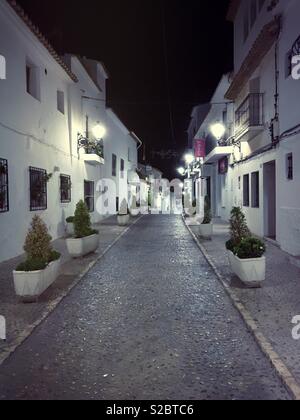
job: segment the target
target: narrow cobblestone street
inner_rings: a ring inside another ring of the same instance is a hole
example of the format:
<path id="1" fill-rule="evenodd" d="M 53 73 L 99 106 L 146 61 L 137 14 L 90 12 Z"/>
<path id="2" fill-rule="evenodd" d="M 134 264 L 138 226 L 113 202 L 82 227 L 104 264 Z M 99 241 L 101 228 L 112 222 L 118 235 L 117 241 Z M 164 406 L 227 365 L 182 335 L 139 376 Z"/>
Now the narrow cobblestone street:
<path id="1" fill-rule="evenodd" d="M 0 368 L 0 399 L 127 399 L 142 400 L 149 399 L 290 399 L 288 394 L 267 359 L 263 355 L 214 274 L 194 242 L 180 216 L 145 216 L 135 224 L 72 291 L 48 318 L 29 338 Z"/>

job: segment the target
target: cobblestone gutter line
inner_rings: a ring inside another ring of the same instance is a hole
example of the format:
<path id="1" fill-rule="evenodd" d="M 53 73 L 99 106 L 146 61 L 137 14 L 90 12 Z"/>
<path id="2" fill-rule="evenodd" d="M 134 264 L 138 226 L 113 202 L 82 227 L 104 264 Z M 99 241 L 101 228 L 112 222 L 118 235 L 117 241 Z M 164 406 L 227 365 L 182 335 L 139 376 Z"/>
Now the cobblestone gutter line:
<path id="1" fill-rule="evenodd" d="M 295 400 L 300 401 L 300 387 L 298 383 L 278 354 L 274 350 L 271 344 L 259 330 L 259 325 L 253 318 L 250 313 L 241 302 L 240 300 L 225 280 L 224 276 L 221 274 L 209 255 L 206 250 L 188 225 L 183 217 L 184 224 L 192 236 L 197 245 L 213 270 L 229 296 L 231 299 L 235 307 L 239 312 L 242 318 L 251 332 L 262 351 L 267 357 L 276 371 L 288 391 Z"/>
<path id="2" fill-rule="evenodd" d="M 88 273 L 111 249 L 143 216 L 138 218 L 126 229 L 94 260 L 80 273 L 72 283 L 60 296 L 50 303 L 36 322 L 32 324 L 22 332 L 10 346 L 1 354 L 0 359 L 0 366 L 21 346 L 41 323 L 46 320 L 49 316 L 64 299 L 80 282 Z"/>

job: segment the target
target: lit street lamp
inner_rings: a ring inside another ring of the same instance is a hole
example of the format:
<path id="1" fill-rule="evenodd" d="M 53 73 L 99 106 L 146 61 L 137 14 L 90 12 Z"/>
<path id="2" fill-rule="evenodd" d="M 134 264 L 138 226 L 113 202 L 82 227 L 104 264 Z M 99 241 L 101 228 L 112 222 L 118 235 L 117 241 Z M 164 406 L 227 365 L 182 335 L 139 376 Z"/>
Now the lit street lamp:
<path id="1" fill-rule="evenodd" d="M 190 154 L 186 154 L 185 157 L 185 161 L 187 165 L 191 165 L 194 161 L 195 160 L 194 155 Z"/>
<path id="2" fill-rule="evenodd" d="M 94 136 L 98 140 L 102 139 L 105 135 L 106 134 L 106 130 L 104 126 L 98 123 L 97 124 L 97 125 L 93 127 L 92 131 Z"/>
<path id="3" fill-rule="evenodd" d="M 179 170 L 177 170 L 180 175 L 183 176 L 184 176 L 186 172 L 185 168 L 181 167 L 179 168 L 177 169 Z"/>
<path id="4" fill-rule="evenodd" d="M 210 128 L 211 132 L 215 138 L 219 141 L 223 138 L 224 134 L 225 136 L 226 129 L 225 125 L 222 123 L 215 123 L 210 126 Z"/>

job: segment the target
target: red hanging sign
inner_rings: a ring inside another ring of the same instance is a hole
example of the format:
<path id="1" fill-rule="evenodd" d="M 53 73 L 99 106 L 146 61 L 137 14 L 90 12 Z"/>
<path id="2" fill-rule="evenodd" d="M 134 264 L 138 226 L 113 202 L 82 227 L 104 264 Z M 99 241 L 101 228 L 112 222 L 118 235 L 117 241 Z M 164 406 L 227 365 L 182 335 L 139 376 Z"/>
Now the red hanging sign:
<path id="1" fill-rule="evenodd" d="M 205 158 L 206 156 L 206 140 L 204 139 L 196 139 L 198 140 L 194 140 L 194 152 L 195 158 Z"/>

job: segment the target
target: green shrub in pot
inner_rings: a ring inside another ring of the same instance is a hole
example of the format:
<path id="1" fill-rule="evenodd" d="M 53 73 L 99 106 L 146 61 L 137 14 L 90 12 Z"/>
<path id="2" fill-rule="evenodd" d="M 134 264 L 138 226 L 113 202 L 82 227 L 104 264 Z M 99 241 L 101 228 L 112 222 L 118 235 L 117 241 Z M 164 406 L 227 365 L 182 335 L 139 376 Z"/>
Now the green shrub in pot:
<path id="1" fill-rule="evenodd" d="M 248 237 L 248 238 L 243 239 L 239 245 L 238 246 L 234 248 L 234 253 L 238 258 L 243 259 L 253 259 L 260 258 L 265 254 L 266 250 L 265 244 L 260 240 L 256 238 L 252 237 Z"/>
<path id="2" fill-rule="evenodd" d="M 17 268 L 16 271 L 27 271 L 25 272 L 33 271 L 44 270 L 50 263 L 59 259 L 60 258 L 60 254 L 52 248 L 51 243 L 52 239 L 48 232 L 47 226 L 46 225 L 39 216 L 35 215 L 33 219 L 28 233 L 25 241 L 24 250 L 26 253 L 26 261 L 21 263 Z"/>
<path id="3" fill-rule="evenodd" d="M 74 217 L 74 225 L 75 237 L 78 238 L 83 238 L 100 233 L 97 231 L 92 229 L 90 215 L 87 207 L 83 200 L 80 200 L 77 205 Z"/>

